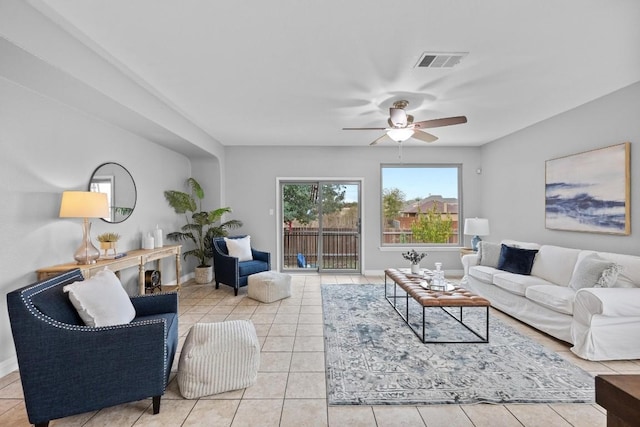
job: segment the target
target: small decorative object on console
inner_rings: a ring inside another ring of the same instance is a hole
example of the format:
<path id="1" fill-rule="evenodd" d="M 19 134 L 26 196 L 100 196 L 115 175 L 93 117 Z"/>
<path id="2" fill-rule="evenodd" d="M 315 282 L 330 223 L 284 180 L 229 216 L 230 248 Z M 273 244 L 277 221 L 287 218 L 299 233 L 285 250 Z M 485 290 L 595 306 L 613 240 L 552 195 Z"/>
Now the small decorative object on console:
<path id="1" fill-rule="evenodd" d="M 109 249 L 113 249 L 113 256 L 117 255 L 116 246 L 117 241 L 120 239 L 120 235 L 116 233 L 110 232 L 106 232 L 97 236 L 97 240 L 100 242 L 100 246 L 104 253 L 103 257 L 107 257 Z"/>

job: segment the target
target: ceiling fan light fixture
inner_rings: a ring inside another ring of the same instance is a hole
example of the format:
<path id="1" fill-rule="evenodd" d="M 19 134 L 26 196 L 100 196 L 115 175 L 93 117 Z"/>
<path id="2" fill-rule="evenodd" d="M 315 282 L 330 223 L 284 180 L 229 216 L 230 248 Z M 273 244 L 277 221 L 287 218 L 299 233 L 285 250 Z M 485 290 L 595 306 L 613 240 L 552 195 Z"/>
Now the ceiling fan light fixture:
<path id="1" fill-rule="evenodd" d="M 387 134 L 390 138 L 396 142 L 400 143 L 405 141 L 412 137 L 414 133 L 413 129 L 402 128 L 400 129 L 391 129 L 387 130 Z"/>
<path id="2" fill-rule="evenodd" d="M 406 127 L 408 123 L 408 118 L 406 113 L 404 109 L 400 108 L 390 108 L 390 121 L 394 127 Z"/>

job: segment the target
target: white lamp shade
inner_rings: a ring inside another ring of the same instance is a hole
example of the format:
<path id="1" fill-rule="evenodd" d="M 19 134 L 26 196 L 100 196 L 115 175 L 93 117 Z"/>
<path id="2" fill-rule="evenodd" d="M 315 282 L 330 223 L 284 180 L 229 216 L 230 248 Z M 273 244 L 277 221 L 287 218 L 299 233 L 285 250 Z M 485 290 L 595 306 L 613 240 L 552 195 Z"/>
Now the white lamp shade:
<path id="1" fill-rule="evenodd" d="M 412 137 L 414 133 L 414 129 L 401 128 L 399 129 L 390 129 L 387 131 L 387 135 L 393 140 L 397 142 L 403 142 Z"/>
<path id="2" fill-rule="evenodd" d="M 109 207 L 106 193 L 102 193 L 83 191 L 64 191 L 62 195 L 59 217 L 64 218 L 100 218 L 109 217 Z"/>
<path id="3" fill-rule="evenodd" d="M 489 227 L 489 223 L 488 219 L 484 218 L 466 218 L 464 225 L 464 235 L 483 236 L 490 234 Z"/>

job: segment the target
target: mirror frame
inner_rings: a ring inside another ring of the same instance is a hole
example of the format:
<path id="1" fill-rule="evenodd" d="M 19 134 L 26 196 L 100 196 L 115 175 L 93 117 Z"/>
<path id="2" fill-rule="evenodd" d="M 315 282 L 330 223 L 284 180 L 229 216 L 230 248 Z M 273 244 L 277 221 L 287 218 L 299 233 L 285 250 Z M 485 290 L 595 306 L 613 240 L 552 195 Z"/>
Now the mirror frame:
<path id="1" fill-rule="evenodd" d="M 94 185 L 105 185 L 110 206 L 111 218 L 100 218 L 105 222 L 114 224 L 123 222 L 130 217 L 134 210 L 137 203 L 137 188 L 134 180 L 131 174 L 125 167 L 118 163 L 114 162 L 106 162 L 99 165 L 92 173 L 88 186 L 88 191 L 98 191 Z M 124 187 L 127 191 L 133 191 L 133 207 L 121 207 L 113 206 L 113 199 L 118 193 L 118 187 L 122 192 Z M 100 170 L 106 166 L 110 166 L 119 168 L 123 171 L 120 175 L 109 174 L 100 174 Z M 130 181 L 130 185 L 128 182 L 122 183 L 122 177 L 127 180 L 127 176 Z M 99 178 L 99 183 L 95 181 Z M 133 188 L 125 188 L 129 186 Z M 121 179 L 117 180 L 119 176 Z"/>

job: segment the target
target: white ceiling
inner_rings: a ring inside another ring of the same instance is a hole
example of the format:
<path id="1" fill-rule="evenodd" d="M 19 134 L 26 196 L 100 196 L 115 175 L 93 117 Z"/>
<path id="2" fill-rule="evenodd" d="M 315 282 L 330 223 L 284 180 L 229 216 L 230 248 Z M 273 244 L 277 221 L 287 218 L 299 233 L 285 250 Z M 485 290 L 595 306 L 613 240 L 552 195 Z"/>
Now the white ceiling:
<path id="1" fill-rule="evenodd" d="M 382 134 L 377 131 L 342 131 L 342 127 L 385 126 L 389 106 L 398 98 L 411 101 L 407 110 L 417 121 L 466 114 L 468 124 L 429 130 L 440 138 L 433 146 L 471 146 L 484 144 L 639 81 L 640 73 L 640 3 L 636 0 L 573 0 L 551 1 L 529 0 L 400 0 L 383 2 L 378 0 L 274 0 L 270 1 L 158 0 L 33 0 L 45 14 L 100 50 L 113 62 L 124 67 L 223 145 L 312 145 L 365 146 Z M 450 69 L 418 69 L 414 67 L 424 51 L 470 52 L 459 65 Z"/>

